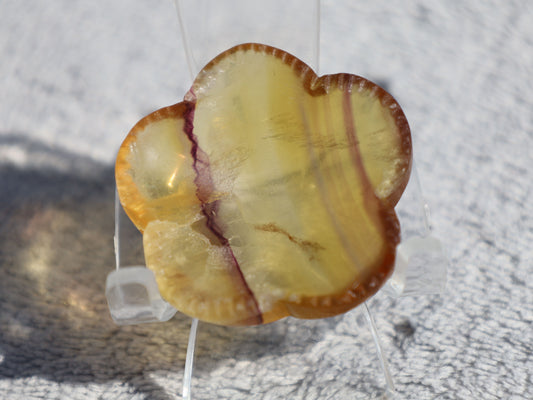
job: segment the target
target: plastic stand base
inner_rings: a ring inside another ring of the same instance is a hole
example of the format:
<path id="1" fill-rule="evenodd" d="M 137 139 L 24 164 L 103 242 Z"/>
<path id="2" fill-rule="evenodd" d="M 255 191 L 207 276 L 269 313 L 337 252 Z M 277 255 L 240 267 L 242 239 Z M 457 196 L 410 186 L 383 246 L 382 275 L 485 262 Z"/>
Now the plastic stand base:
<path id="1" fill-rule="evenodd" d="M 142 266 L 137 266 L 117 269 L 109 274 L 106 281 L 106 295 L 110 312 L 113 319 L 118 325 L 127 325 L 154 322 L 162 322 L 167 321 L 175 315 L 176 309 L 163 300 L 160 294 L 154 275 L 152 271 Z"/>
<path id="2" fill-rule="evenodd" d="M 444 291 L 446 280 L 447 261 L 440 240 L 432 236 L 421 237 L 415 236 L 407 239 L 398 246 L 394 273 L 386 287 L 387 294 L 392 295 L 393 297 L 438 294 Z"/>

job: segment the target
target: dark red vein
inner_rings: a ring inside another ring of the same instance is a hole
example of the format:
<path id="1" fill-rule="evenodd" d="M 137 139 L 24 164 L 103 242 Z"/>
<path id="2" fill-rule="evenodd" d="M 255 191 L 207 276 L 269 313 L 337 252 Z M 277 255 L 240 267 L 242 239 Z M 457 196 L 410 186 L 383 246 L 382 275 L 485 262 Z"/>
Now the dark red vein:
<path id="1" fill-rule="evenodd" d="M 220 204 L 220 200 L 211 201 L 215 188 L 210 169 L 210 164 L 208 156 L 198 145 L 198 139 L 194 133 L 194 120 L 195 104 L 191 102 L 185 102 L 186 108 L 184 115 L 184 132 L 192 144 L 191 149 L 191 155 L 193 158 L 193 168 L 196 174 L 195 183 L 197 188 L 196 194 L 201 203 L 202 214 L 206 217 L 206 226 L 218 240 L 227 253 L 226 259 L 230 260 L 233 274 L 237 281 L 243 289 L 245 294 L 252 300 L 253 306 L 251 312 L 258 317 L 256 321 L 248 321 L 259 324 L 263 322 L 262 314 L 255 296 L 245 279 L 244 275 L 229 243 L 216 219 Z"/>

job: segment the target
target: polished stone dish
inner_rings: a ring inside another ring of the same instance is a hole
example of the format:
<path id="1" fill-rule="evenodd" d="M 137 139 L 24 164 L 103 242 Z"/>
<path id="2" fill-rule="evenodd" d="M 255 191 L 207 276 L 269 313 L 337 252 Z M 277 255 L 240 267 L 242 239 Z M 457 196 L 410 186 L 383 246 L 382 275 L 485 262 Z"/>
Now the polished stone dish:
<path id="1" fill-rule="evenodd" d="M 142 232 L 147 267 L 154 271 L 162 296 L 181 312 L 208 322 L 226 325 L 251 325 L 271 322 L 290 315 L 301 318 L 320 318 L 344 313 L 377 292 L 392 271 L 401 230 L 394 209 L 408 181 L 411 167 L 411 139 L 407 121 L 398 103 L 382 88 L 359 76 L 347 74 L 317 76 L 306 64 L 282 50 L 259 44 L 242 44 L 220 54 L 201 70 L 183 102 L 156 111 L 137 123 L 122 144 L 116 162 L 116 179 L 120 200 L 130 218 Z"/>

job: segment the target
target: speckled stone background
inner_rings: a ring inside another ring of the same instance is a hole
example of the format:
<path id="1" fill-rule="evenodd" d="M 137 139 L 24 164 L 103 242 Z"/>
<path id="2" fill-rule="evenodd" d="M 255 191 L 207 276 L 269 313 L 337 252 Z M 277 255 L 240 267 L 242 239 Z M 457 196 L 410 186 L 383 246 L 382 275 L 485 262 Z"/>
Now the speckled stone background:
<path id="1" fill-rule="evenodd" d="M 123 136 L 142 115 L 179 100 L 187 88 L 189 77 L 175 11 L 171 1 L 28 1 L 0 0 L 0 399 L 180 399 L 189 320 L 180 314 L 168 323 L 118 328 L 109 317 L 104 291 L 106 274 L 113 269 L 113 160 Z M 322 2 L 321 72 L 352 72 L 381 82 L 396 96 L 410 121 L 420 176 L 432 213 L 436 234 L 445 244 L 450 260 L 447 289 L 443 295 L 393 299 L 381 294 L 370 301 L 396 385 L 397 399 L 533 399 L 533 188 L 533 4 L 529 1 L 353 1 Z M 323 321 L 284 320 L 264 327 L 234 329 L 200 324 L 193 388 L 193 399 L 351 399 L 384 398 L 384 384 L 371 339 L 358 311 Z M 132 248 L 131 259 L 140 255 Z"/>

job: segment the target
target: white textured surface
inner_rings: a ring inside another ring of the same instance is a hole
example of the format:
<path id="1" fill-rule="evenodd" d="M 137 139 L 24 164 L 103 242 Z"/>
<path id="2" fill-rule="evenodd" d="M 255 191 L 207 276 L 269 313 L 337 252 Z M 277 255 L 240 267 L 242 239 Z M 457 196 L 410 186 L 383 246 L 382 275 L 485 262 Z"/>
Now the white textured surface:
<path id="1" fill-rule="evenodd" d="M 117 327 L 110 320 L 104 295 L 105 274 L 113 268 L 113 160 L 120 141 L 134 123 L 146 113 L 179 100 L 185 92 L 189 79 L 174 10 L 171 1 L 56 2 L 3 0 L 0 8 L 0 399 L 178 399 L 181 386 L 189 322 L 180 315 L 167 324 Z M 391 299 L 380 294 L 370 302 L 384 341 L 400 399 L 533 399 L 533 204 L 530 199 L 533 194 L 533 7 L 530 1 L 489 2 L 395 1 L 356 2 L 323 1 L 321 72 L 352 72 L 384 83 L 402 105 L 412 127 L 419 170 L 438 236 L 445 242 L 451 261 L 447 291 L 443 297 Z M 262 328 L 232 329 L 200 325 L 193 393 L 194 399 L 338 399 L 379 397 L 383 385 L 368 332 L 356 329 L 357 312 L 327 320 L 306 322 L 289 319 Z"/>

